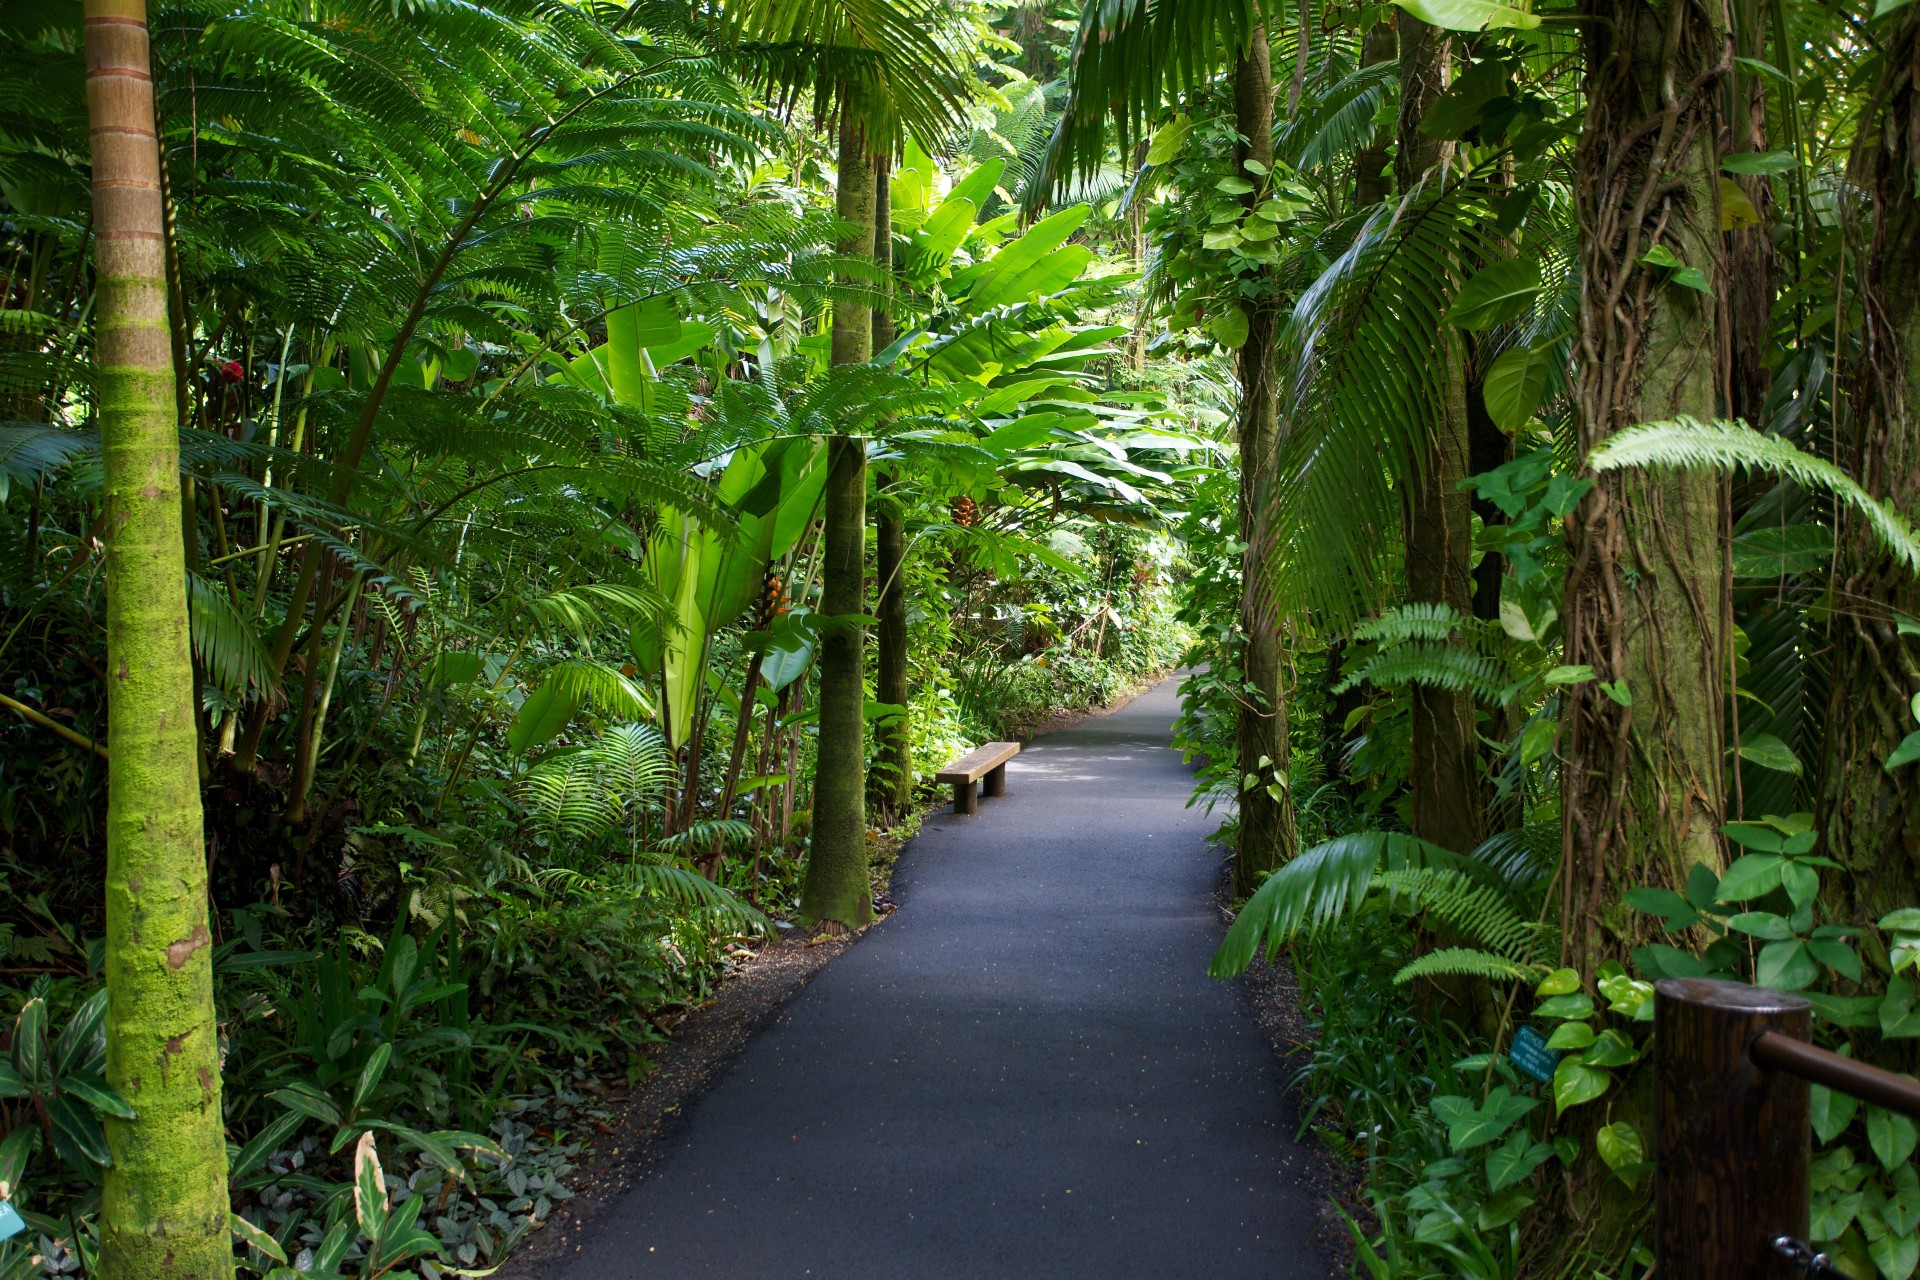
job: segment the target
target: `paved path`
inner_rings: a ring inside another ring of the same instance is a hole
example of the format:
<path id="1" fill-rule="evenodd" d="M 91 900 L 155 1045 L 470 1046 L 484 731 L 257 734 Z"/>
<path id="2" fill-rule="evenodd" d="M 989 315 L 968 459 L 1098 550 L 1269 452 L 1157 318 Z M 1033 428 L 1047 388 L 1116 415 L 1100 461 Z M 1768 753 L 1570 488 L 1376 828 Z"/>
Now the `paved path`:
<path id="1" fill-rule="evenodd" d="M 603 1212 L 563 1280 L 699 1276 L 900 1280 L 1017 1277 L 1285 1279 L 1329 1274 L 1312 1241 L 1315 1197 L 1297 1184 L 1303 1161 L 1282 1110 L 1278 1067 L 1235 990 L 1204 975 L 1219 929 L 1212 899 L 1219 857 L 1203 840 L 1211 821 L 1184 807 L 1192 778 L 1167 744 L 1176 702 L 1171 680 L 1114 714 L 1038 741 L 1010 764 L 1006 799 L 984 800 L 979 818 L 935 815 L 903 856 L 892 885 L 899 909 L 807 987 L 699 1105 L 656 1170 Z"/>

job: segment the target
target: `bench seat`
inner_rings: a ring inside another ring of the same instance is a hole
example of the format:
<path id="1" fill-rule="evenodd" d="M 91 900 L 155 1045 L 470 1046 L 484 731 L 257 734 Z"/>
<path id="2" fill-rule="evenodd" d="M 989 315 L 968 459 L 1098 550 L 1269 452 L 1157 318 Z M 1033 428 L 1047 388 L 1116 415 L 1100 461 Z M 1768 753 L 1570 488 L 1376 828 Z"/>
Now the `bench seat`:
<path id="1" fill-rule="evenodd" d="M 952 784 L 954 788 L 954 813 L 972 815 L 978 814 L 978 796 L 998 797 L 1005 794 L 1005 763 L 1020 752 L 1020 745 L 1014 742 L 991 742 L 977 748 L 956 760 L 935 775 L 936 782 Z"/>

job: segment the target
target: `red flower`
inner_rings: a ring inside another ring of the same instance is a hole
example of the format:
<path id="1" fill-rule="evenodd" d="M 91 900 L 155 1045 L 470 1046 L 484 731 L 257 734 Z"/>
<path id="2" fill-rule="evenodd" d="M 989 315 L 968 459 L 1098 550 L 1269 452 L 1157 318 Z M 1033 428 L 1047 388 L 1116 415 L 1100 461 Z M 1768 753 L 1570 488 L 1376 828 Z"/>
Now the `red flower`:
<path id="1" fill-rule="evenodd" d="M 245 370 L 239 362 L 229 362 L 221 366 L 220 371 L 224 379 L 229 383 L 239 383 L 245 379 Z"/>

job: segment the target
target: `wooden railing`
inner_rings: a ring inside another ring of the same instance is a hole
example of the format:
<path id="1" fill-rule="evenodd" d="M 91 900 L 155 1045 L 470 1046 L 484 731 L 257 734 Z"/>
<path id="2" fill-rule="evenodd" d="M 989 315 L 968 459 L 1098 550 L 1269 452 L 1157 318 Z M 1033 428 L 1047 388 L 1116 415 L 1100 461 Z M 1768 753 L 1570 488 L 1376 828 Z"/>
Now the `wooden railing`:
<path id="1" fill-rule="evenodd" d="M 1810 1221 L 1810 1081 L 1920 1119 L 1920 1082 L 1840 1056 L 1810 1044 L 1811 1008 L 1805 997 L 1742 984 L 1702 979 L 1667 979 L 1656 984 L 1655 1280 L 1738 1280 L 1842 1275 L 1805 1243 Z"/>

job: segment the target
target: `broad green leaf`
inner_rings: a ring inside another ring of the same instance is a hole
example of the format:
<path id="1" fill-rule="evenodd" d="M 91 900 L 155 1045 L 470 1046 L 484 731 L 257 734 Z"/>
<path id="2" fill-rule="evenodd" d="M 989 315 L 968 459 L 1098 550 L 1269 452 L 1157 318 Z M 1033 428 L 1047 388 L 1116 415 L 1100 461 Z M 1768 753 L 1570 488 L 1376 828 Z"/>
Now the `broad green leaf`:
<path id="1" fill-rule="evenodd" d="M 1920 1224 L 1920 1175 L 1910 1160 L 1894 1168 L 1889 1174 L 1890 1194 L 1880 1208 L 1881 1218 L 1891 1230 L 1901 1235 L 1912 1235 Z"/>
<path id="2" fill-rule="evenodd" d="M 91 1110 L 74 1095 L 63 1094 L 45 1103 L 46 1112 L 60 1135 L 64 1135 L 86 1158 L 102 1168 L 111 1166 L 112 1158 L 102 1126 Z"/>
<path id="3" fill-rule="evenodd" d="M 1913 1153 L 1916 1145 L 1916 1129 L 1914 1121 L 1905 1116 L 1874 1106 L 1868 1106 L 1866 1120 L 1869 1144 L 1883 1168 L 1890 1170 L 1906 1162 Z"/>
<path id="4" fill-rule="evenodd" d="M 1797 991 L 1812 984 L 1819 976 L 1818 966 L 1804 941 L 1773 941 L 1762 948 L 1756 960 L 1755 979 L 1757 985 L 1785 991 Z"/>
<path id="5" fill-rule="evenodd" d="M 1598 1068 L 1609 1068 L 1626 1066 L 1638 1059 L 1641 1053 L 1624 1033 L 1615 1029 L 1608 1029 L 1600 1034 L 1593 1046 L 1579 1058 L 1583 1066 Z"/>
<path id="6" fill-rule="evenodd" d="M 343 1117 L 331 1100 L 313 1086 L 304 1082 L 295 1082 L 269 1093 L 269 1097 L 291 1110 L 308 1116 L 330 1126 L 337 1126 L 342 1123 Z"/>
<path id="7" fill-rule="evenodd" d="M 1780 150 L 1729 154 L 1722 159 L 1721 168 L 1725 173 L 1745 175 L 1774 175 L 1786 173 L 1797 167 L 1798 161 L 1792 152 Z"/>
<path id="8" fill-rule="evenodd" d="M 48 1064 L 46 1039 L 47 1013 L 45 999 L 35 996 L 26 1001 L 16 1019 L 11 1050 L 12 1065 L 19 1078 L 29 1086 L 42 1087 L 52 1083 Z"/>
<path id="9" fill-rule="evenodd" d="M 244 1244 L 257 1250 L 262 1254 L 283 1265 L 289 1261 L 284 1249 L 279 1242 L 269 1233 L 238 1214 L 230 1213 L 230 1229 L 232 1234 Z"/>
<path id="10" fill-rule="evenodd" d="M 1544 997 L 1557 996 L 1571 994 L 1581 989 L 1581 980 L 1577 971 L 1571 968 L 1559 968 L 1552 971 L 1537 984 L 1535 994 Z"/>
<path id="11" fill-rule="evenodd" d="M 134 1108 L 120 1095 L 106 1085 L 104 1081 L 76 1075 L 69 1075 L 60 1079 L 59 1086 L 62 1093 L 76 1097 L 96 1111 L 123 1120 L 136 1119 Z"/>
<path id="12" fill-rule="evenodd" d="M 279 1116 L 258 1132 L 229 1162 L 229 1178 L 238 1181 L 260 1166 L 276 1151 L 282 1149 L 307 1117 L 298 1111 L 289 1111 Z"/>
<path id="13" fill-rule="evenodd" d="M 1530 29 L 1539 26 L 1541 20 L 1536 14 L 1491 0 L 1394 0 L 1399 7 L 1423 22 L 1450 30 L 1472 32 L 1503 28 Z"/>
<path id="14" fill-rule="evenodd" d="M 1541 1017 L 1563 1018 L 1585 1018 L 1593 1013 L 1592 998 L 1582 993 L 1577 993 L 1552 997 L 1542 1001 L 1535 1007 L 1535 1013 Z"/>
<path id="15" fill-rule="evenodd" d="M 379 1239 L 386 1227 L 390 1202 L 372 1131 L 360 1134 L 355 1151 L 354 1162 L 354 1204 L 356 1220 L 364 1234 L 375 1240 Z"/>
<path id="16" fill-rule="evenodd" d="M 1230 349 L 1236 349 L 1246 342 L 1250 329 L 1250 321 L 1244 310 L 1236 306 L 1218 313 L 1209 321 L 1209 328 L 1216 341 Z"/>
<path id="17" fill-rule="evenodd" d="M 1497 426 L 1507 433 L 1517 432 L 1532 419 L 1547 389 L 1553 367 L 1560 360 L 1558 341 L 1535 346 L 1510 348 L 1495 359 L 1487 372 L 1483 386 L 1483 397 L 1489 415 Z"/>
<path id="18" fill-rule="evenodd" d="M 355 1087 L 352 1106 L 357 1110 L 364 1103 L 377 1087 L 391 1058 L 392 1046 L 391 1042 L 382 1042 L 374 1048 L 362 1070 Z"/>
<path id="19" fill-rule="evenodd" d="M 507 732 L 507 745 L 519 755 L 550 740 L 563 730 L 581 704 L 580 698 L 557 694 L 550 682 L 534 690 L 523 702 Z"/>
<path id="20" fill-rule="evenodd" d="M 1775 735 L 1763 733 L 1742 734 L 1739 750 L 1740 757 L 1762 767 L 1798 776 L 1803 773 L 1803 766 L 1798 758 L 1787 744 Z"/>
<path id="21" fill-rule="evenodd" d="M 1763 896 L 1780 886 L 1782 868 L 1786 860 L 1775 854 L 1761 853 L 1745 855 L 1736 860 L 1721 877 L 1716 891 L 1716 900 L 1720 902 L 1740 902 Z"/>
<path id="22" fill-rule="evenodd" d="M 1846 1093 L 1835 1091 L 1825 1086 L 1813 1085 L 1810 1089 L 1810 1107 L 1813 1129 L 1822 1144 L 1830 1143 L 1852 1123 L 1860 1105 L 1857 1099 Z"/>
<path id="23" fill-rule="evenodd" d="M 1470 1100 L 1462 1098 L 1435 1098 L 1431 1104 L 1435 1113 L 1448 1123 L 1450 1148 L 1457 1153 L 1496 1141 L 1538 1104 L 1532 1099 L 1514 1095 L 1504 1086 L 1495 1086 L 1488 1094 L 1485 1105 L 1473 1107 Z"/>
<path id="24" fill-rule="evenodd" d="M 1474 331 L 1483 330 L 1514 319 L 1526 310 L 1543 287 L 1538 260 L 1514 258 L 1498 261 L 1481 270 L 1460 289 L 1447 313 L 1447 320 L 1458 327 Z"/>
<path id="25" fill-rule="evenodd" d="M 1181 112 L 1156 131 L 1149 146 L 1145 161 L 1146 165 L 1162 165 L 1168 163 L 1178 155 L 1193 127 L 1191 119 Z"/>
<path id="26" fill-rule="evenodd" d="M 1587 1066 L 1576 1059 L 1563 1059 L 1556 1069 L 1553 1082 L 1556 1115 L 1564 1114 L 1569 1108 L 1595 1100 L 1607 1091 L 1612 1081 L 1611 1073 L 1604 1069 Z"/>
<path id="27" fill-rule="evenodd" d="M 1597 1152 L 1609 1168 L 1617 1171 L 1624 1167 L 1645 1163 L 1647 1156 L 1644 1137 L 1636 1126 L 1626 1121 L 1618 1121 L 1602 1127 L 1595 1135 Z"/>
<path id="28" fill-rule="evenodd" d="M 1546 1041 L 1546 1048 L 1565 1051 L 1585 1049 L 1595 1042 L 1595 1033 L 1585 1022 L 1569 1021 L 1556 1028 Z"/>
<path id="29" fill-rule="evenodd" d="M 1920 761 L 1920 729 L 1908 734 L 1884 762 L 1883 767 L 1885 771 L 1892 772 L 1916 761 Z"/>
<path id="30" fill-rule="evenodd" d="M 1729 928 L 1764 940 L 1781 941 L 1792 939 L 1795 935 L 1787 920 L 1778 914 L 1766 912 L 1744 912 L 1731 916 L 1726 923 Z"/>
<path id="31" fill-rule="evenodd" d="M 1511 1134 L 1505 1142 L 1487 1157 L 1487 1174 L 1490 1191 L 1497 1193 L 1529 1177 L 1537 1168 L 1555 1155 L 1553 1147 L 1548 1143 L 1535 1141 L 1524 1129 Z"/>
<path id="32" fill-rule="evenodd" d="M 1869 1231 L 1868 1252 L 1883 1280 L 1908 1280 L 1920 1262 L 1920 1239 L 1911 1234 L 1900 1234 L 1889 1230 L 1876 1236 Z"/>

